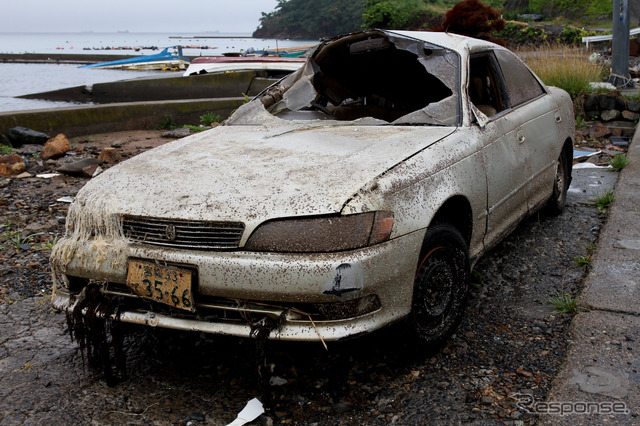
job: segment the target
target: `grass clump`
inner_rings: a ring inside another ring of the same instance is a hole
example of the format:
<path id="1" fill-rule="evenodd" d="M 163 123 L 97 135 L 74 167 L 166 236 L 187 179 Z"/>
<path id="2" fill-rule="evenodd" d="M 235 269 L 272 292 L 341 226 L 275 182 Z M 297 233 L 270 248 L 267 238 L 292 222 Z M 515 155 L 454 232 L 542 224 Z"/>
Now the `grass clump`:
<path id="1" fill-rule="evenodd" d="M 616 196 L 612 189 L 609 189 L 602 194 L 596 194 L 594 198 L 590 200 L 595 203 L 596 208 L 602 213 L 606 213 L 611 203 L 615 200 Z"/>
<path id="2" fill-rule="evenodd" d="M 204 125 L 205 126 L 210 126 L 215 123 L 220 123 L 222 120 L 222 116 L 211 113 L 208 113 L 201 116 L 200 117 L 200 123 Z"/>
<path id="3" fill-rule="evenodd" d="M 48 239 L 42 242 L 38 247 L 39 249 L 44 250 L 51 251 L 57 242 L 58 242 L 59 238 L 57 236 L 52 239 Z"/>
<path id="4" fill-rule="evenodd" d="M 618 172 L 622 170 L 623 168 L 627 166 L 628 162 L 628 158 L 625 154 L 619 153 L 618 153 L 611 159 L 607 161 L 607 163 L 613 170 Z"/>
<path id="5" fill-rule="evenodd" d="M 572 314 L 576 313 L 578 309 L 577 300 L 576 298 L 563 290 L 559 292 L 548 300 L 548 304 L 549 304 L 555 308 L 554 314 Z"/>
<path id="6" fill-rule="evenodd" d="M 31 245 L 33 242 L 35 237 L 44 233 L 37 233 L 25 235 L 19 227 L 17 230 L 6 231 L 3 236 L 3 242 L 10 245 L 16 250 L 20 250 L 22 245 Z"/>
<path id="7" fill-rule="evenodd" d="M 11 153 L 13 148 L 12 147 L 8 145 L 0 144 L 0 155 L 6 155 Z"/>
<path id="8" fill-rule="evenodd" d="M 627 100 L 634 102 L 640 102 L 640 93 L 636 92 L 630 92 L 626 93 L 624 92 L 620 94 L 623 97 Z"/>
<path id="9" fill-rule="evenodd" d="M 176 127 L 176 123 L 170 115 L 165 115 L 160 121 L 158 125 L 158 129 L 161 130 L 170 130 L 175 128 Z"/>
<path id="10" fill-rule="evenodd" d="M 591 256 L 587 255 L 588 256 L 578 256 L 573 259 L 573 260 L 576 265 L 577 266 L 581 268 L 586 269 L 588 268 L 590 264 L 592 259 Z"/>
<path id="11" fill-rule="evenodd" d="M 521 51 L 517 53 L 546 85 L 558 87 L 568 92 L 572 99 L 590 92 L 590 82 L 597 82 L 603 80 L 606 70 L 602 65 L 590 63 L 588 53 L 583 50 L 559 45 L 549 45 L 532 51 Z"/>

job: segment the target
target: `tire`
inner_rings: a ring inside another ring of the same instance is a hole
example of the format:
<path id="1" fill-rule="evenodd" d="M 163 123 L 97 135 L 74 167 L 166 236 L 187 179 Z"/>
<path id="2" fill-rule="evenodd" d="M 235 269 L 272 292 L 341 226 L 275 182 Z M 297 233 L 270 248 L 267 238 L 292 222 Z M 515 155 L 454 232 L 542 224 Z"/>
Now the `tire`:
<path id="1" fill-rule="evenodd" d="M 566 205 L 566 198 L 571 179 L 571 163 L 566 150 L 563 150 L 557 161 L 556 173 L 555 174 L 552 194 L 545 207 L 545 213 L 546 213 L 552 216 L 556 216 L 562 213 Z"/>
<path id="2" fill-rule="evenodd" d="M 439 345 L 446 341 L 455 330 L 459 324 L 465 308 L 469 285 L 470 265 L 467 244 L 459 231 L 450 224 L 438 224 L 429 228 L 426 234 L 415 279 L 410 320 L 412 331 L 418 343 L 426 347 L 430 347 Z"/>

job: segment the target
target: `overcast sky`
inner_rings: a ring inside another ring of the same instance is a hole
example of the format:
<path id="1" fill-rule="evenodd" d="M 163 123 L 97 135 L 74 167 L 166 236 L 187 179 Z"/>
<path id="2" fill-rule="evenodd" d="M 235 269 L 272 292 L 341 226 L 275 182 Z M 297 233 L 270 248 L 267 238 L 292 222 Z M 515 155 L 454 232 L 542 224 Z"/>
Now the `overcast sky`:
<path id="1" fill-rule="evenodd" d="M 186 1 L 172 0 L 7 0 L 0 0 L 0 14 L 2 21 L 0 32 L 73 32 L 82 31 L 111 32 L 127 30 L 131 32 L 178 32 L 195 33 L 207 31 L 234 32 L 252 33 L 257 27 L 262 12 L 269 12 L 274 10 L 278 0 L 192 0 Z"/>

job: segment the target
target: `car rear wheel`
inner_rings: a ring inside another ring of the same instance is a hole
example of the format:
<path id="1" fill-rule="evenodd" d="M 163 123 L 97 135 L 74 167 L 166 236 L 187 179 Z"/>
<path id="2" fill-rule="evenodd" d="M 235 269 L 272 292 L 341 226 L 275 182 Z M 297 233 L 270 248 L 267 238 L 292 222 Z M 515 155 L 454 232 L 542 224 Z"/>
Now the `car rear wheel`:
<path id="1" fill-rule="evenodd" d="M 553 192 L 546 206 L 546 211 L 552 215 L 558 215 L 565 209 L 567 194 L 570 182 L 571 164 L 566 151 L 564 149 L 557 161 L 556 171 L 554 181 Z"/>
<path id="2" fill-rule="evenodd" d="M 428 228 L 415 280 L 410 320 L 413 332 L 419 343 L 429 346 L 433 346 L 443 343 L 456 329 L 462 317 L 468 292 L 470 265 L 467 244 L 458 230 L 449 224 L 439 224 Z"/>

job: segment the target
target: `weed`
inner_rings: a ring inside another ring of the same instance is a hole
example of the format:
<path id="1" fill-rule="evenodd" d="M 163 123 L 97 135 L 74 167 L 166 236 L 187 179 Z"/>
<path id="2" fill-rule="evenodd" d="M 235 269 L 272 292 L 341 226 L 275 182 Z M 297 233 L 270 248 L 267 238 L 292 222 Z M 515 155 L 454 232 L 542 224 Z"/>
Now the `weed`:
<path id="1" fill-rule="evenodd" d="M 191 132 L 196 133 L 205 130 L 205 128 L 200 126 L 190 125 L 184 125 L 180 127 L 183 128 L 185 128 L 190 130 Z"/>
<path id="2" fill-rule="evenodd" d="M 627 100 L 634 102 L 640 102 L 640 93 L 636 92 L 624 92 L 620 94 Z"/>
<path id="3" fill-rule="evenodd" d="M 579 267 L 584 269 L 588 268 L 590 264 L 592 259 L 590 255 L 586 255 L 588 256 L 578 256 L 573 259 L 574 263 Z"/>
<path id="4" fill-rule="evenodd" d="M 553 46 L 549 45 L 542 48 L 536 48 L 536 52 L 528 51 L 518 51 L 519 55 L 527 64 L 542 80 L 545 84 L 561 88 L 568 92 L 573 99 L 590 91 L 590 82 L 603 80 L 606 70 L 602 65 L 595 65 L 590 62 L 588 52 L 570 47 L 557 45 Z"/>
<path id="5" fill-rule="evenodd" d="M 38 248 L 42 250 L 46 250 L 51 251 L 57 242 L 58 242 L 59 238 L 57 236 L 52 240 L 46 240 L 40 244 Z"/>
<path id="6" fill-rule="evenodd" d="M 594 202 L 598 210 L 602 213 L 606 213 L 611 203 L 615 200 L 616 196 L 612 189 L 609 189 L 602 194 L 595 194 L 594 193 L 595 197 L 589 201 Z"/>
<path id="7" fill-rule="evenodd" d="M 482 282 L 484 281 L 485 277 L 483 274 L 475 270 L 471 271 L 471 276 L 473 281 L 469 282 L 472 287 L 477 289 L 482 288 Z"/>
<path id="8" fill-rule="evenodd" d="M 37 233 L 26 235 L 24 235 L 22 231 L 19 227 L 16 231 L 7 231 L 3 236 L 4 241 L 12 246 L 18 251 L 22 245 L 27 245 L 32 243 L 34 238 L 39 235 L 44 233 Z"/>
<path id="9" fill-rule="evenodd" d="M 576 313 L 578 309 L 577 302 L 576 298 L 562 290 L 548 300 L 547 303 L 551 305 L 555 308 L 554 314 L 572 314 Z"/>
<path id="10" fill-rule="evenodd" d="M 176 124 L 173 119 L 170 115 L 165 115 L 160 121 L 158 127 L 159 130 L 170 130 L 176 127 Z"/>
<path id="11" fill-rule="evenodd" d="M 576 115 L 576 120 L 575 118 L 576 124 L 575 123 L 576 129 L 577 129 L 586 127 L 586 122 L 583 114 L 580 113 Z"/>
<path id="12" fill-rule="evenodd" d="M 0 299 L 0 302 L 6 304 L 11 305 L 21 300 L 22 300 L 22 296 L 18 295 L 17 297 L 13 298 L 8 296 L 3 298 L 4 299 Z"/>
<path id="13" fill-rule="evenodd" d="M 218 115 L 212 113 L 208 113 L 201 116 L 200 117 L 200 123 L 204 125 L 205 126 L 210 126 L 214 123 L 219 123 L 222 121 L 222 117 Z"/>
<path id="14" fill-rule="evenodd" d="M 591 256 L 593 253 L 595 249 L 595 243 L 589 243 L 585 248 L 586 251 L 589 256 Z"/>
<path id="15" fill-rule="evenodd" d="M 51 301 L 51 294 L 49 293 L 45 293 L 41 295 L 40 300 L 36 301 L 39 306 L 49 306 Z"/>
<path id="16" fill-rule="evenodd" d="M 619 153 L 613 157 L 613 158 L 608 161 L 607 162 L 607 163 L 613 170 L 618 172 L 622 170 L 628 163 L 628 158 L 625 154 Z"/>
<path id="17" fill-rule="evenodd" d="M 31 370 L 34 366 L 35 365 L 30 362 L 25 362 L 23 366 L 20 371 L 23 372 Z"/>
<path id="18" fill-rule="evenodd" d="M 0 144 L 0 154 L 4 155 L 9 154 L 11 153 L 13 148 L 11 146 L 7 145 Z"/>
<path id="19" fill-rule="evenodd" d="M 560 41 L 567 44 L 577 45 L 581 45 L 583 37 L 597 35 L 596 31 L 589 31 L 582 28 L 578 28 L 571 26 L 566 26 L 562 31 L 560 37 Z"/>

